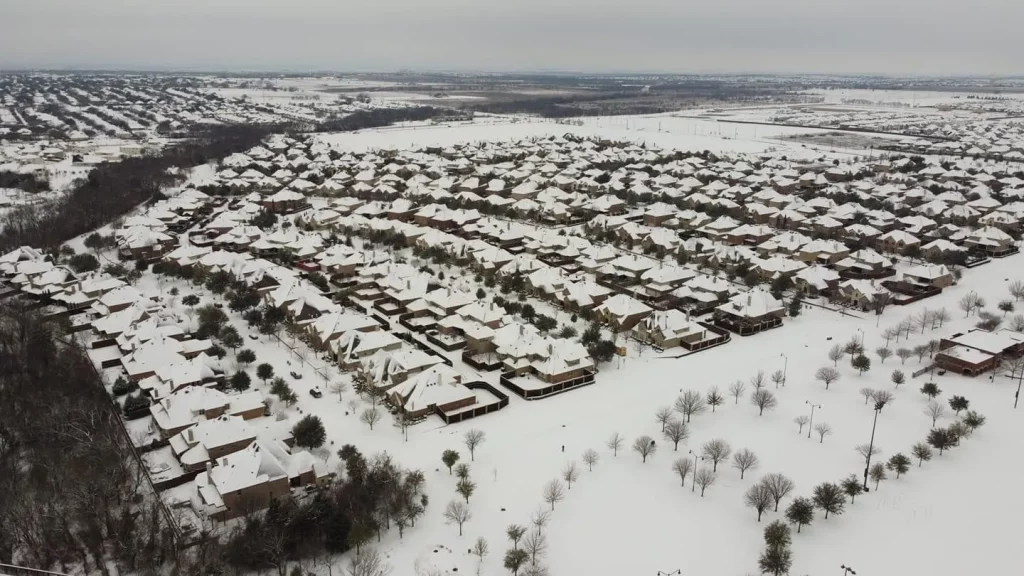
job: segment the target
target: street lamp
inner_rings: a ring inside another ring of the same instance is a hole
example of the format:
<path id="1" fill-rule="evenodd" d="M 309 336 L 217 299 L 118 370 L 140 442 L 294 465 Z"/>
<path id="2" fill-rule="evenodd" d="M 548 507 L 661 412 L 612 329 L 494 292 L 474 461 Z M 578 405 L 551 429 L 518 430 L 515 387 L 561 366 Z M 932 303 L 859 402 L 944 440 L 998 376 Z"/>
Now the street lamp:
<path id="1" fill-rule="evenodd" d="M 784 358 L 784 371 L 782 383 L 784 387 L 785 386 L 786 378 L 788 371 L 788 356 L 784 353 L 780 353 L 780 356 Z"/>
<path id="2" fill-rule="evenodd" d="M 691 483 L 692 487 L 692 492 L 696 493 L 695 492 L 695 487 L 696 483 L 695 481 L 697 470 L 697 461 L 699 457 L 703 462 L 704 458 L 699 456 L 691 449 L 688 453 L 694 456 L 693 479 Z"/>
<path id="3" fill-rule="evenodd" d="M 871 437 L 869 445 L 864 473 L 864 481 L 863 488 L 864 492 L 868 492 L 868 478 L 871 458 L 873 450 L 873 442 L 875 435 L 875 431 L 877 423 L 877 417 L 884 405 L 877 401 L 874 408 L 874 416 Z"/>
<path id="4" fill-rule="evenodd" d="M 844 576 L 848 575 L 846 574 L 851 574 L 856 575 L 856 573 L 852 567 L 844 565 L 841 565 L 841 569 L 845 570 L 844 571 Z"/>
<path id="5" fill-rule="evenodd" d="M 810 440 L 813 424 L 814 409 L 818 408 L 822 408 L 820 404 L 816 405 L 809 402 L 811 401 L 805 401 L 811 408 L 811 412 L 810 419 L 808 425 L 808 437 Z"/>

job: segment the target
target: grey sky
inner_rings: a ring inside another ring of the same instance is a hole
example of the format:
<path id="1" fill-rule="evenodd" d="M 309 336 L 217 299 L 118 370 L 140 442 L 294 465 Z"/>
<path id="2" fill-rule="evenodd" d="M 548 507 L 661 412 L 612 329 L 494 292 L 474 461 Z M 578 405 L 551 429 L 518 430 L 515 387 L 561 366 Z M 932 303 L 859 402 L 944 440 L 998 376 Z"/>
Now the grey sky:
<path id="1" fill-rule="evenodd" d="M 785 72 L 929 74 L 1024 74 L 1024 44 L 1017 39 L 1024 20 L 1024 0 L 660 0 L 143 0 L 0 0 L 0 67 L 85 67 L 98 68 L 388 71 L 404 68 L 425 70 L 540 71 Z"/>

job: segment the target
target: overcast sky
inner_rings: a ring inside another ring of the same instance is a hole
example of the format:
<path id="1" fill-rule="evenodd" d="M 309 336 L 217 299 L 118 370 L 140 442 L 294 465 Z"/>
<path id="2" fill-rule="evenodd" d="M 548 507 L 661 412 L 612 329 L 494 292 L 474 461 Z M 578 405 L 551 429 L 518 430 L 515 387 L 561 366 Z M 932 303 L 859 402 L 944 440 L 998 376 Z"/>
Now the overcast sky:
<path id="1" fill-rule="evenodd" d="M 461 71 L 704 72 L 776 72 L 934 74 L 1024 74 L 1024 45 L 1019 38 L 1024 20 L 1024 0 L 432 0 L 0 0 L 0 68 L 50 67 L 121 69 L 392 71 L 400 69 Z"/>

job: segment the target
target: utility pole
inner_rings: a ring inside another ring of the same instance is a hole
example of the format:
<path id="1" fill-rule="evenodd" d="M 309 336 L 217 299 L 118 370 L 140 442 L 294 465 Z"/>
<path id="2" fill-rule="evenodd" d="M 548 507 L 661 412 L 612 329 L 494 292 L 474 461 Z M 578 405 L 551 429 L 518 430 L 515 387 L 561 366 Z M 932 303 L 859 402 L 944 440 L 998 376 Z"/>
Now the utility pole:
<path id="1" fill-rule="evenodd" d="M 784 371 L 783 378 L 782 382 L 784 387 L 787 378 L 788 370 L 788 356 L 784 353 L 779 354 L 785 359 L 784 364 Z"/>
<path id="2" fill-rule="evenodd" d="M 811 409 L 811 413 L 810 418 L 808 425 L 808 439 L 810 439 L 813 425 L 813 420 L 814 412 L 816 408 L 821 408 L 821 404 L 817 405 L 813 404 L 808 401 L 805 401 L 806 404 L 810 405 Z"/>
<path id="3" fill-rule="evenodd" d="M 876 402 L 875 407 L 875 411 L 870 442 L 869 441 L 869 446 L 864 473 L 864 482 L 863 486 L 864 492 L 868 492 L 868 478 L 871 458 L 873 450 L 873 443 L 877 422 L 877 417 L 880 412 L 882 407 Z"/>

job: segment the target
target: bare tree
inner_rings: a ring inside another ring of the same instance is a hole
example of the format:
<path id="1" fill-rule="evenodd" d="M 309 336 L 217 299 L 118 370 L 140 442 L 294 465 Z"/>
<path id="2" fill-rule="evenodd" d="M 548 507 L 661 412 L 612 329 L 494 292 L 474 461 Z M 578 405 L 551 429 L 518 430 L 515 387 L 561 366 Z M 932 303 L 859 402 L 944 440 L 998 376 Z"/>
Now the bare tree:
<path id="1" fill-rule="evenodd" d="M 869 462 L 871 458 L 882 453 L 882 450 L 878 446 L 867 444 L 862 444 L 855 447 L 855 451 L 859 454 L 864 458 L 866 462 Z"/>
<path id="2" fill-rule="evenodd" d="M 763 370 L 759 370 L 750 380 L 751 385 L 753 386 L 755 391 L 765 387 L 766 383 L 766 379 L 765 374 Z"/>
<path id="3" fill-rule="evenodd" d="M 463 528 L 463 524 L 472 518 L 472 515 L 467 504 L 461 501 L 451 500 L 444 511 L 444 518 L 448 524 L 456 523 L 459 527 L 459 535 L 462 536 Z"/>
<path id="4" fill-rule="evenodd" d="M 779 504 L 781 500 L 792 492 L 795 486 L 792 480 L 782 474 L 776 473 L 766 475 L 761 481 L 767 486 L 774 501 L 775 506 L 774 510 L 778 511 Z"/>
<path id="5" fill-rule="evenodd" d="M 656 445 L 654 440 L 649 436 L 644 435 L 637 438 L 634 442 L 633 449 L 642 456 L 642 461 L 646 463 L 646 458 L 654 454 L 656 450 Z"/>
<path id="6" fill-rule="evenodd" d="M 693 461 L 688 458 L 681 458 L 674 461 L 671 469 L 681 477 L 681 485 L 685 487 L 685 479 L 690 474 L 693 469 Z"/>
<path id="7" fill-rule="evenodd" d="M 478 537 L 471 550 L 472 554 L 478 557 L 478 561 L 477 574 L 479 575 L 481 570 L 483 559 L 489 552 L 489 547 L 487 541 L 482 537 Z"/>
<path id="8" fill-rule="evenodd" d="M 733 467 L 741 472 L 741 480 L 743 479 L 746 471 L 755 468 L 759 465 L 759 461 L 756 455 L 748 449 L 742 449 L 733 456 Z"/>
<path id="9" fill-rule="evenodd" d="M 828 358 L 834 362 L 834 367 L 837 367 L 839 361 L 844 357 L 845 353 L 841 345 L 835 344 L 829 351 Z"/>
<path id="10" fill-rule="evenodd" d="M 739 399 L 743 394 L 747 385 L 743 382 L 738 380 L 732 384 L 729 389 L 730 394 L 734 397 L 734 403 L 737 404 Z"/>
<path id="11" fill-rule="evenodd" d="M 929 354 L 929 348 L 928 344 L 922 344 L 914 347 L 913 350 L 914 355 L 917 356 L 918 361 L 921 362 L 925 356 Z"/>
<path id="12" fill-rule="evenodd" d="M 784 386 L 785 377 L 785 373 L 781 370 L 776 370 L 771 374 L 770 378 L 774 385 L 777 390 L 779 388 L 780 384 Z"/>
<path id="13" fill-rule="evenodd" d="M 375 408 L 367 408 L 361 415 L 360 420 L 368 425 L 371 431 L 372 431 L 375 424 L 380 421 L 381 417 L 381 411 Z"/>
<path id="14" fill-rule="evenodd" d="M 894 399 L 894 395 L 890 392 L 885 390 L 879 390 L 874 393 L 873 397 L 875 404 L 876 409 L 881 410 L 887 405 L 891 403 Z"/>
<path id="15" fill-rule="evenodd" d="M 587 449 L 582 455 L 582 459 L 588 466 L 589 471 L 592 471 L 593 465 L 599 461 L 599 456 L 598 452 L 592 449 Z"/>
<path id="16" fill-rule="evenodd" d="M 841 378 L 839 373 L 835 368 L 823 367 L 817 370 L 815 374 L 815 379 L 824 383 L 827 390 L 832 383 L 836 382 Z"/>
<path id="17" fill-rule="evenodd" d="M 1008 285 L 1008 289 L 1011 296 L 1013 296 L 1014 300 L 1018 301 L 1022 298 L 1024 298 L 1024 281 L 1020 280 L 1014 280 Z"/>
<path id="18" fill-rule="evenodd" d="M 814 431 L 819 434 L 821 444 L 825 436 L 831 434 L 832 428 L 826 423 L 820 423 L 814 426 Z"/>
<path id="19" fill-rule="evenodd" d="M 702 468 L 695 473 L 694 481 L 701 490 L 701 497 L 703 497 L 706 489 L 715 483 L 717 476 L 715 472 L 706 468 Z"/>
<path id="20" fill-rule="evenodd" d="M 571 490 L 571 484 L 579 479 L 579 471 L 575 462 L 568 462 L 562 470 L 562 477 L 566 484 L 569 490 Z"/>
<path id="21" fill-rule="evenodd" d="M 475 461 L 475 450 L 485 439 L 485 434 L 483 431 L 476 429 L 471 429 L 465 435 L 464 442 L 471 455 L 471 461 Z"/>
<path id="22" fill-rule="evenodd" d="M 535 511 L 531 517 L 531 523 L 536 531 L 543 532 L 550 519 L 551 511 L 546 509 L 542 506 L 539 506 Z"/>
<path id="23" fill-rule="evenodd" d="M 758 514 L 758 521 L 759 523 L 764 512 L 770 507 L 773 500 L 771 492 L 767 485 L 762 481 L 750 487 L 746 493 L 745 498 L 746 505 L 755 509 Z"/>
<path id="24" fill-rule="evenodd" d="M 874 396 L 875 390 L 871 388 L 866 387 L 861 389 L 859 393 L 865 398 L 865 406 Z"/>
<path id="25" fill-rule="evenodd" d="M 617 451 L 622 447 L 624 440 L 622 436 L 616 431 L 609 439 L 606 444 L 608 448 L 613 450 L 613 456 L 617 456 Z"/>
<path id="26" fill-rule="evenodd" d="M 655 415 L 655 420 L 661 424 L 661 430 L 663 434 L 666 430 L 666 426 L 673 418 L 673 411 L 668 407 L 663 407 L 658 409 Z"/>
<path id="27" fill-rule="evenodd" d="M 896 356 L 900 358 L 902 364 L 905 364 L 906 360 L 913 355 L 913 351 L 904 347 L 902 347 L 896 350 Z"/>
<path id="28" fill-rule="evenodd" d="M 937 323 L 939 328 L 943 327 L 944 322 L 949 321 L 951 318 L 949 313 L 947 309 L 943 307 L 933 312 L 933 321 Z"/>
<path id="29" fill-rule="evenodd" d="M 354 415 L 359 405 L 359 401 L 353 398 L 347 403 L 347 406 L 350 412 Z"/>
<path id="30" fill-rule="evenodd" d="M 802 428 L 809 423 L 809 417 L 806 415 L 801 415 L 793 419 L 794 423 L 798 424 L 798 434 L 802 434 Z"/>
<path id="31" fill-rule="evenodd" d="M 932 419 L 932 427 L 934 428 L 938 419 L 942 418 L 946 414 L 945 408 L 943 405 L 934 401 L 930 401 L 924 411 L 924 413 Z"/>
<path id="32" fill-rule="evenodd" d="M 1024 332 L 1024 314 L 1016 314 L 1009 320 L 1008 325 L 1008 329 L 1019 332 Z"/>
<path id="33" fill-rule="evenodd" d="M 677 398 L 675 404 L 675 410 L 685 416 L 688 424 L 693 414 L 698 414 L 704 411 L 705 407 L 704 399 L 700 393 L 692 390 L 688 390 L 682 395 Z"/>
<path id="34" fill-rule="evenodd" d="M 722 405 L 724 401 L 724 397 L 720 392 L 717 386 L 712 386 L 708 391 L 706 397 L 706 401 L 707 405 L 711 406 L 714 413 L 717 406 Z"/>
<path id="35" fill-rule="evenodd" d="M 912 318 L 908 317 L 902 320 L 898 326 L 903 335 L 904 339 L 908 339 L 912 330 L 914 329 L 914 323 Z"/>
<path id="36" fill-rule="evenodd" d="M 885 339 L 885 346 L 888 347 L 892 339 L 897 339 L 901 332 L 899 328 L 890 326 L 883 331 L 882 335 Z"/>
<path id="37" fill-rule="evenodd" d="M 382 557 L 376 549 L 371 548 L 367 548 L 356 554 L 351 558 L 346 569 L 348 576 L 387 576 L 392 573 L 392 568 L 388 562 Z"/>
<path id="38" fill-rule="evenodd" d="M 678 451 L 678 444 L 689 436 L 689 431 L 685 423 L 672 419 L 664 429 L 664 434 L 669 441 L 673 442 L 674 447 L 674 451 Z"/>
<path id="39" fill-rule="evenodd" d="M 543 556 L 547 549 L 547 541 L 543 531 L 535 528 L 526 535 L 523 541 L 524 549 L 529 556 L 532 565 L 537 565 L 538 560 Z"/>
<path id="40" fill-rule="evenodd" d="M 702 448 L 702 456 L 706 459 L 713 461 L 713 471 L 717 472 L 717 464 L 727 459 L 731 454 L 731 448 L 726 441 L 719 439 L 714 439 L 705 443 Z"/>
<path id="41" fill-rule="evenodd" d="M 892 350 L 886 347 L 880 347 L 875 350 L 876 354 L 879 358 L 881 364 L 884 364 L 885 360 L 892 356 Z"/>
<path id="42" fill-rule="evenodd" d="M 965 318 L 969 317 L 972 312 L 979 308 L 978 303 L 980 299 L 977 293 L 972 291 L 964 295 L 959 301 L 959 306 L 961 310 L 965 312 Z"/>
<path id="43" fill-rule="evenodd" d="M 751 402 L 759 408 L 759 415 L 763 415 L 764 409 L 774 409 L 777 405 L 777 400 L 774 394 L 768 390 L 763 388 L 755 391 L 751 397 Z"/>
<path id="44" fill-rule="evenodd" d="M 550 505 L 552 510 L 554 510 L 554 505 L 564 499 L 564 489 L 562 484 L 558 479 L 554 479 L 544 486 L 543 497 L 544 501 Z"/>
<path id="45" fill-rule="evenodd" d="M 343 393 L 347 391 L 349 387 L 347 383 L 343 381 L 334 381 L 329 386 L 329 391 L 334 394 L 337 394 L 339 402 L 341 402 Z"/>
<path id="46" fill-rule="evenodd" d="M 933 324 L 932 313 L 926 308 L 920 311 L 920 313 L 913 317 L 915 328 L 919 328 L 922 334 L 924 334 L 925 330 Z"/>

